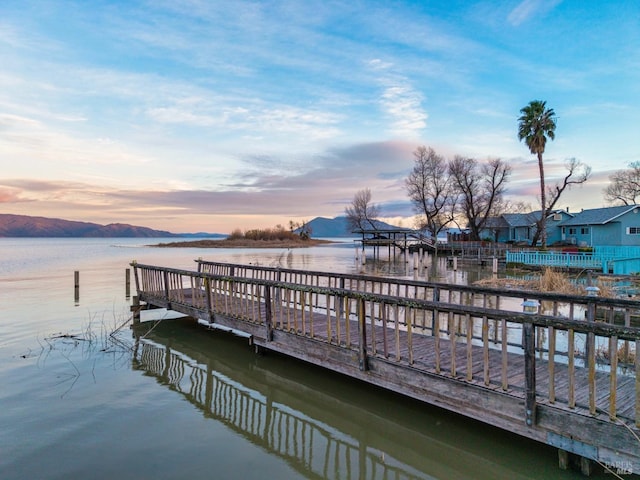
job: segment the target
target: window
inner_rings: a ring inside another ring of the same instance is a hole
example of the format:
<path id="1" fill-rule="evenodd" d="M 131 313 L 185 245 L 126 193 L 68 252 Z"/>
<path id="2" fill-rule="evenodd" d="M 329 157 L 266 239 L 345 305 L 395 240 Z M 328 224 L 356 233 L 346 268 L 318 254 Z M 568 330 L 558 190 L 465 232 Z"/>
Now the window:
<path id="1" fill-rule="evenodd" d="M 569 235 L 575 235 L 577 231 L 577 228 L 573 227 L 570 227 L 569 230 Z"/>
<path id="2" fill-rule="evenodd" d="M 640 227 L 627 227 L 627 234 L 632 235 L 640 235 Z"/>
<path id="3" fill-rule="evenodd" d="M 584 235 L 588 235 L 589 233 L 589 229 L 590 231 L 589 227 L 582 227 L 581 230 L 581 234 Z"/>

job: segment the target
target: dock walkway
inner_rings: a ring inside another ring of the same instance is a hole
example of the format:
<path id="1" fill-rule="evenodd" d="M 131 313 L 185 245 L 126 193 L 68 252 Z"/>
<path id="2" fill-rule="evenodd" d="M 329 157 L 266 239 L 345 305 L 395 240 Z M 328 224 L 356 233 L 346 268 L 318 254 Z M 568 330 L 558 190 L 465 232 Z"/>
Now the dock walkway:
<path id="1" fill-rule="evenodd" d="M 640 473 L 640 370 L 638 357 L 640 329 L 629 325 L 638 310 L 638 302 L 538 294 L 541 304 L 547 303 L 553 315 L 529 314 L 513 310 L 515 302 L 500 295 L 534 297 L 532 291 L 517 294 L 491 289 L 433 284 L 406 280 L 277 269 L 198 261 L 198 272 L 133 264 L 139 300 L 153 306 L 168 308 L 202 320 L 207 325 L 243 332 L 257 349 L 278 352 L 479 420 L 558 448 L 561 466 L 567 467 L 569 452 L 578 456 L 586 473 L 590 469 L 588 458 L 614 469 L 621 467 Z M 569 308 L 568 318 L 559 313 Z"/>

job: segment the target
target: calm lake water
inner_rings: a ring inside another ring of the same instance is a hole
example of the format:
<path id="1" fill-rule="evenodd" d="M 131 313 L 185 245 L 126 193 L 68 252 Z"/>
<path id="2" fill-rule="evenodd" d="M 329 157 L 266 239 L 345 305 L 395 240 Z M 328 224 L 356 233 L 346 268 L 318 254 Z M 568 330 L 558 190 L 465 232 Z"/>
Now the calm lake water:
<path id="1" fill-rule="evenodd" d="M 130 261 L 192 269 L 196 258 L 265 265 L 353 273 L 363 268 L 355 262 L 355 248 L 349 243 L 296 250 L 161 249 L 145 246 L 157 239 L 0 239 L 0 445 L 0 479 L 213 479 L 556 479 L 583 478 L 576 472 L 558 470 L 555 450 L 410 400 L 275 355 L 257 356 L 244 340 L 198 327 L 191 321 L 177 319 L 145 323 L 134 332 L 129 323 L 131 299 L 125 296 L 125 271 Z M 466 283 L 479 274 L 467 272 L 449 272 L 441 265 L 430 268 L 429 274 L 439 281 Z M 366 271 L 412 277 L 414 271 L 403 262 L 375 264 L 367 263 Z M 74 271 L 80 271 L 79 299 L 74 298 Z M 143 319 L 162 318 L 165 312 L 156 310 Z"/>

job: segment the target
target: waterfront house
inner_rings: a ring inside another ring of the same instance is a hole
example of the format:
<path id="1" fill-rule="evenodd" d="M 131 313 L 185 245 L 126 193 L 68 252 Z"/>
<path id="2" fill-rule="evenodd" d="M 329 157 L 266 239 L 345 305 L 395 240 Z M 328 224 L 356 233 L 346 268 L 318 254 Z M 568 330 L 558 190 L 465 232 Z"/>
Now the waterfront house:
<path id="1" fill-rule="evenodd" d="M 489 217 L 482 236 L 490 237 L 493 241 L 500 242 L 525 243 L 530 244 L 532 241 L 537 229 L 536 222 L 540 219 L 541 211 L 526 213 L 506 213 L 496 217 Z M 562 241 L 560 224 L 574 216 L 565 210 L 553 210 L 548 215 L 546 224 L 547 236 L 547 243 L 551 244 Z"/>
<path id="2" fill-rule="evenodd" d="M 640 246 L 640 205 L 627 205 L 621 206 L 584 210 L 568 217 L 555 226 L 559 228 L 560 240 L 572 244 L 585 247 L 602 246 Z"/>

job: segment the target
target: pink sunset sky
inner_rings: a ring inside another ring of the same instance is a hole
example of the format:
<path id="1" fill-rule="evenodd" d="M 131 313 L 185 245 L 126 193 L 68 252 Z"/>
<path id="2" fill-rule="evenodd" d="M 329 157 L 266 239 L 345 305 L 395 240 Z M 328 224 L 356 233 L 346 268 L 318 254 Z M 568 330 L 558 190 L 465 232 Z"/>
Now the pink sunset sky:
<path id="1" fill-rule="evenodd" d="M 510 163 L 514 171 L 508 189 L 508 198 L 538 207 L 538 162 L 517 138 L 518 110 L 534 99 L 546 100 L 558 117 L 555 141 L 548 143 L 545 158 L 548 184 L 562 177 L 567 159 L 576 158 L 594 169 L 589 183 L 566 194 L 557 207 L 575 210 L 605 206 L 602 192 L 611 173 L 640 160 L 638 135 L 640 92 L 640 3 L 633 1 L 608 2 L 541 0 L 450 2 L 285 1 L 280 2 L 118 1 L 102 3 L 57 0 L 7 1 L 0 3 L 0 212 L 106 223 L 122 222 L 175 232 L 219 232 L 260 227 L 341 215 L 357 191 L 368 187 L 385 220 L 412 227 L 412 210 L 404 186 L 417 146 L 425 145 L 448 157 L 458 154 L 482 160 L 499 157 Z"/>

